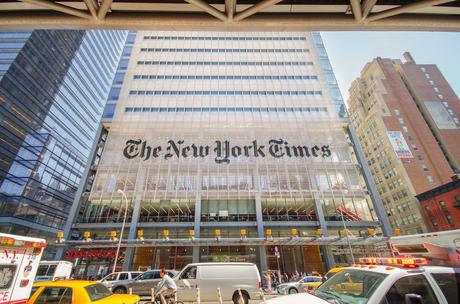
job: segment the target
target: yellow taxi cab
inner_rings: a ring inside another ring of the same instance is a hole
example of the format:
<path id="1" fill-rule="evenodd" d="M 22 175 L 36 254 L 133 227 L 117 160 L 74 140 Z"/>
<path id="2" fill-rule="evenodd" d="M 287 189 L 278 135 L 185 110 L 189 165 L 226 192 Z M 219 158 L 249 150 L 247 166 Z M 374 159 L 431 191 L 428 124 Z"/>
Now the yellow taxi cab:
<path id="1" fill-rule="evenodd" d="M 332 276 L 341 271 L 344 269 L 348 268 L 346 267 L 334 267 L 336 268 L 332 268 L 324 275 L 323 279 L 323 283 L 324 282 L 332 277 Z"/>
<path id="2" fill-rule="evenodd" d="M 27 303 L 28 304 L 49 304 L 53 303 L 66 304 L 87 304 L 91 303 L 100 304 L 135 304 L 140 301 L 140 297 L 137 295 L 113 294 L 107 287 L 98 282 L 74 280 L 66 280 L 64 281 L 56 281 L 38 282 L 33 285 L 31 295 Z"/>

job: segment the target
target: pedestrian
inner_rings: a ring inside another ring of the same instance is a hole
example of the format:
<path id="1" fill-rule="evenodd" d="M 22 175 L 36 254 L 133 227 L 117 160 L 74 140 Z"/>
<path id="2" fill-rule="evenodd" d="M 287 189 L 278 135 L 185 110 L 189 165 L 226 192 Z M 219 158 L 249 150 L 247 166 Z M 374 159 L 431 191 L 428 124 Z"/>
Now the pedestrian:
<path id="1" fill-rule="evenodd" d="M 272 291 L 271 286 L 271 274 L 269 270 L 266 274 L 267 291 L 267 292 L 271 292 Z"/>

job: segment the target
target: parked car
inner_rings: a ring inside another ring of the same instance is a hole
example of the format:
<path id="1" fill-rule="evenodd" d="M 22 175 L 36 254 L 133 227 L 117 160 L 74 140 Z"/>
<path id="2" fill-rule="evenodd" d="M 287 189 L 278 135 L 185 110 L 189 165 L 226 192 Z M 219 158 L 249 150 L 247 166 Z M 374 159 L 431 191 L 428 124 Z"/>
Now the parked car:
<path id="1" fill-rule="evenodd" d="M 128 293 L 131 289 L 132 293 L 142 296 L 150 296 L 152 292 L 151 289 L 155 287 L 161 280 L 160 274 L 160 270 L 150 270 L 143 273 L 135 278 L 121 281 L 114 282 L 112 285 L 112 291 L 117 294 L 124 294 Z M 167 270 L 169 277 L 174 277 L 178 272 L 174 270 Z"/>
<path id="2" fill-rule="evenodd" d="M 58 303 L 81 304 L 97 303 L 98 304 L 136 304 L 140 301 L 140 297 L 136 295 L 115 295 L 106 287 L 100 283 L 91 281 L 68 280 L 64 281 L 54 281 L 38 282 L 33 285 L 31 296 L 26 304 L 45 303 Z"/>
<path id="3" fill-rule="evenodd" d="M 102 284 L 110 289 L 112 288 L 113 284 L 119 281 L 135 279 L 136 278 L 144 272 L 115 272 L 106 276 L 100 281 Z"/>
<path id="4" fill-rule="evenodd" d="M 310 291 L 314 290 L 317 287 L 322 284 L 322 278 L 318 276 L 307 276 L 298 281 L 283 283 L 278 285 L 277 288 L 277 292 L 283 294 L 293 294 L 301 292 Z"/>
<path id="5" fill-rule="evenodd" d="M 217 296 L 217 288 L 220 288 L 222 299 L 224 301 L 232 301 L 236 304 L 242 302 L 247 304 L 250 299 L 260 299 L 260 289 L 262 286 L 260 274 L 255 264 L 251 263 L 194 263 L 186 266 L 174 279 L 178 287 L 177 295 L 178 301 L 189 302 L 196 302 L 196 288 L 200 288 L 200 298 L 202 302 L 206 302 L 211 301 L 216 302 Z M 240 297 L 238 289 L 242 290 Z"/>

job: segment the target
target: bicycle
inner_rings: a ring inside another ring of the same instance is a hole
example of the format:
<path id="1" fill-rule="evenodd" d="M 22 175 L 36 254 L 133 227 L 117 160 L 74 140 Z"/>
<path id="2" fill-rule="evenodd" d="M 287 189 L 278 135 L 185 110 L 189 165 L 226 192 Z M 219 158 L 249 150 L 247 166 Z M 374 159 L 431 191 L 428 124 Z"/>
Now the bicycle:
<path id="1" fill-rule="evenodd" d="M 172 295 L 169 295 L 165 296 L 165 300 L 166 304 L 184 304 L 184 302 L 180 301 L 176 301 L 175 296 L 176 294 Z M 162 304 L 159 294 L 156 292 L 155 291 L 154 300 L 155 301 L 150 301 L 144 303 L 146 304 Z"/>

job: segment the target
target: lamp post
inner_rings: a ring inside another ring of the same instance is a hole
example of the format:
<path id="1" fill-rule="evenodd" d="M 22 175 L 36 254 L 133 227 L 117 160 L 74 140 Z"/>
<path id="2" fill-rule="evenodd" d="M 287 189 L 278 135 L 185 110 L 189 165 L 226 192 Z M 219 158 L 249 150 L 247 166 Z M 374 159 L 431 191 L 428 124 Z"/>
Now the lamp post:
<path id="1" fill-rule="evenodd" d="M 120 235 L 116 252 L 115 259 L 112 272 L 116 272 L 116 267 L 119 253 L 122 239 L 124 231 L 126 220 L 128 208 L 128 200 L 126 195 L 124 191 L 120 189 L 118 189 L 117 192 L 121 194 L 125 200 L 125 211 L 122 226 Z"/>

